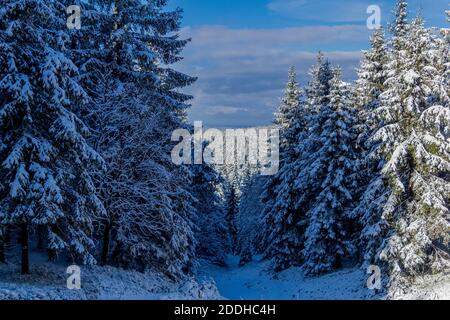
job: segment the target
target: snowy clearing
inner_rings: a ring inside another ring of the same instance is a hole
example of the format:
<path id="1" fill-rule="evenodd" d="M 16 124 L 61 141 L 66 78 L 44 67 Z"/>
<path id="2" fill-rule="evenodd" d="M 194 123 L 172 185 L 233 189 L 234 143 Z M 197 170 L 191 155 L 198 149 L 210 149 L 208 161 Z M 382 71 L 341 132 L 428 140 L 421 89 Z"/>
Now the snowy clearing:
<path id="1" fill-rule="evenodd" d="M 215 300 L 221 298 L 214 284 L 210 282 L 199 283 L 193 279 L 187 279 L 181 284 L 177 284 L 163 276 L 155 273 L 142 273 L 134 271 L 128 271 L 111 267 L 81 267 L 81 290 L 67 290 L 67 279 L 70 275 L 66 274 L 66 266 L 47 262 L 44 257 L 40 257 L 40 263 L 32 266 L 32 274 L 25 276 L 20 275 L 20 266 L 16 264 L 0 265 L 0 300 L 134 300 Z M 33 261 L 39 260 L 39 255 L 33 255 Z"/>
<path id="2" fill-rule="evenodd" d="M 181 284 L 174 283 L 163 276 L 153 273 L 142 273 L 110 267 L 82 267 L 82 290 L 70 290 L 66 288 L 66 266 L 41 261 L 32 268 L 32 275 L 21 276 L 18 264 L 0 265 L 0 300 L 223 300 L 353 300 L 384 299 L 365 288 L 366 276 L 362 269 L 356 268 L 346 269 L 319 277 L 304 277 L 300 268 L 292 268 L 274 277 L 268 271 L 270 262 L 256 260 L 243 267 L 238 267 L 239 257 L 229 256 L 227 260 L 228 267 L 220 267 L 204 261 L 200 262 L 199 279 L 187 279 Z M 414 288 L 400 299 L 415 300 L 450 299 L 450 277 L 428 277 L 419 280 Z"/>
<path id="3" fill-rule="evenodd" d="M 281 273 L 275 278 L 266 271 L 269 266 L 269 262 L 265 261 L 254 261 L 241 268 L 238 267 L 239 258 L 235 257 L 229 257 L 228 262 L 228 267 L 224 268 L 204 263 L 202 265 L 201 275 L 207 279 L 210 278 L 214 279 L 221 295 L 228 299 L 235 300 L 351 300 L 369 299 L 370 292 L 364 288 L 365 276 L 361 269 L 348 269 L 320 277 L 314 278 L 305 278 L 299 268 L 293 268 Z"/>
<path id="4" fill-rule="evenodd" d="M 385 298 L 380 295 L 376 295 L 366 287 L 367 275 L 359 268 L 346 269 L 319 277 L 304 277 L 300 268 L 292 268 L 279 274 L 274 278 L 268 271 L 269 261 L 254 261 L 243 267 L 238 267 L 239 257 L 229 257 L 227 268 L 212 265 L 204 262 L 201 268 L 201 275 L 206 279 L 214 279 L 221 295 L 227 299 L 236 300 L 369 300 L 379 300 Z M 445 300 L 450 299 L 450 277 L 428 277 L 417 282 L 410 293 L 398 298 L 406 300 Z"/>

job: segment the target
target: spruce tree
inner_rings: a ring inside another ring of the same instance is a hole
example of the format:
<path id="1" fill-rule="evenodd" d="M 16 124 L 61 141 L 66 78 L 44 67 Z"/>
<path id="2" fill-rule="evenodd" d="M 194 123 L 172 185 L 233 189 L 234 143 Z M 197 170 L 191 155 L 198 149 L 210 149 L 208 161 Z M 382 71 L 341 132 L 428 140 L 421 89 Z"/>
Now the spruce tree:
<path id="1" fill-rule="evenodd" d="M 231 215 L 227 212 L 224 196 L 224 191 L 225 181 L 211 165 L 193 165 L 192 193 L 195 199 L 194 207 L 196 211 L 194 220 L 196 241 L 196 256 L 210 261 L 215 264 L 222 266 L 226 266 L 226 256 L 231 250 L 232 244 L 230 240 L 231 227 L 234 227 L 234 223 L 228 219 L 235 216 L 233 211 Z M 229 210 L 234 207 L 230 206 Z"/>
<path id="2" fill-rule="evenodd" d="M 308 111 L 305 116 L 306 128 L 299 137 L 296 149 L 298 156 L 291 166 L 295 169 L 295 176 L 293 185 L 297 196 L 295 206 L 296 210 L 302 213 L 302 219 L 297 223 L 306 227 L 307 221 L 306 214 L 314 204 L 314 199 L 320 191 L 320 176 L 321 172 L 318 168 L 326 165 L 326 163 L 319 164 L 323 159 L 318 159 L 312 156 L 321 149 L 322 138 L 321 136 L 323 128 L 328 119 L 328 111 L 330 102 L 331 84 L 333 77 L 333 71 L 329 61 L 324 59 L 323 53 L 319 53 L 316 64 L 311 71 L 311 80 L 307 92 L 306 110 Z"/>
<path id="3" fill-rule="evenodd" d="M 421 17 L 414 20 L 408 28 L 408 32 L 401 41 L 403 47 L 394 50 L 402 49 L 402 56 L 394 52 L 393 57 L 400 60 L 388 64 L 387 90 L 381 95 L 381 106 L 376 111 L 382 120 L 379 128 L 372 138 L 373 146 L 369 157 L 377 161 L 381 168 L 380 175 L 372 181 L 364 196 L 369 200 L 375 194 L 379 195 L 377 201 L 369 207 L 364 208 L 367 213 L 364 217 L 366 225 L 362 237 L 370 240 L 375 235 L 382 240 L 377 243 L 371 242 L 365 251 L 367 260 L 384 265 L 389 275 L 389 287 L 393 295 L 406 288 L 416 275 L 439 271 L 448 266 L 448 254 L 444 248 L 448 245 L 450 226 L 448 221 L 449 207 L 448 197 L 450 188 L 449 172 L 450 168 L 449 156 L 450 146 L 445 136 L 449 123 L 450 116 L 448 106 L 433 105 L 431 97 L 435 96 L 433 81 L 437 76 L 437 70 L 431 67 L 433 46 L 430 31 L 424 28 Z"/>
<path id="4" fill-rule="evenodd" d="M 429 53 L 433 55 L 433 65 L 436 69 L 437 77 L 434 82 L 433 91 L 437 95 L 435 95 L 433 103 L 443 105 L 449 105 L 450 85 L 450 28 L 443 28 L 440 33 L 440 37 L 433 33 L 433 45 L 435 49 Z M 450 11 L 447 11 L 447 15 L 450 15 Z M 446 18 L 450 23 L 450 17 Z"/>
<path id="5" fill-rule="evenodd" d="M 408 6 L 407 1 L 403 0 L 397 0 L 397 1 L 394 13 L 395 15 L 395 19 L 391 26 L 391 30 L 390 30 L 394 36 L 398 38 L 402 38 L 406 36 L 408 25 L 407 17 L 408 15 Z"/>
<path id="6" fill-rule="evenodd" d="M 279 173 L 268 182 L 263 195 L 263 201 L 265 205 L 263 226 L 265 226 L 264 238 L 261 242 L 265 248 L 265 256 L 274 259 L 274 270 L 279 271 L 302 264 L 303 260 L 302 252 L 305 240 L 304 238 L 307 221 L 306 213 L 317 194 L 316 192 L 319 186 L 315 178 L 310 178 L 315 173 L 309 170 L 315 159 L 311 156 L 319 147 L 319 138 L 321 127 L 325 121 L 322 110 L 329 105 L 330 83 L 332 72 L 329 62 L 324 59 L 323 54 L 319 53 L 316 64 L 311 71 L 312 79 L 308 88 L 306 100 L 299 96 L 300 101 L 293 124 L 289 128 L 295 131 L 295 142 L 286 153 L 281 152 L 282 164 Z M 283 160 L 285 154 L 288 156 Z"/>
<path id="7" fill-rule="evenodd" d="M 305 114 L 304 105 L 300 90 L 297 83 L 295 69 L 291 68 L 289 72 L 288 83 L 276 117 L 276 124 L 280 127 L 281 131 L 280 170 L 275 176 L 271 177 L 267 183 L 262 197 L 265 208 L 263 215 L 263 222 L 264 230 L 260 247 L 267 257 L 274 258 L 274 270 L 282 270 L 300 263 L 300 258 L 301 234 L 300 230 L 292 231 L 287 231 L 287 226 L 291 224 L 296 215 L 294 206 L 295 204 L 295 191 L 293 185 L 295 178 L 295 172 L 292 165 L 296 156 L 296 152 L 295 147 L 301 131 L 305 129 Z"/>
<path id="8" fill-rule="evenodd" d="M 305 122 L 304 124 L 301 106 L 302 100 L 302 93 L 298 85 L 295 67 L 290 67 L 288 75 L 288 80 L 285 91 L 284 96 L 281 101 L 278 111 L 275 115 L 275 123 L 281 132 L 281 144 L 280 144 L 282 159 L 283 162 L 289 162 L 293 159 L 288 158 L 292 156 L 293 148 L 297 141 L 298 135 L 304 128 Z"/>
<path id="9" fill-rule="evenodd" d="M 237 243 L 237 234 L 236 219 L 238 211 L 239 201 L 235 186 L 231 184 L 227 199 L 226 218 L 227 223 L 230 236 L 231 249 L 231 253 L 235 254 Z"/>
<path id="10" fill-rule="evenodd" d="M 82 263 L 95 263 L 92 251 L 94 244 L 91 237 L 93 215 L 103 212 L 103 206 L 96 195 L 94 186 L 87 169 L 95 163 L 101 163 L 101 157 L 85 142 L 89 131 L 82 121 L 73 112 L 86 102 L 87 95 L 77 81 L 78 70 L 70 58 L 64 3 L 57 0 L 53 1 L 33 0 L 28 1 L 6 0 L 0 9 L 0 54 L 0 173 L 2 184 L 0 204 L 1 221 L 20 226 L 22 249 L 22 273 L 29 273 L 29 234 L 34 227 L 39 226 L 45 229 L 47 248 L 51 257 L 55 257 L 58 252 L 65 250 Z"/>
<path id="11" fill-rule="evenodd" d="M 6 243 L 5 234 L 5 230 L 4 228 L 0 228 L 0 264 L 2 263 L 6 263 Z"/>
<path id="12" fill-rule="evenodd" d="M 359 127 L 355 128 L 358 130 L 358 144 L 363 150 L 365 142 L 377 125 L 377 120 L 372 118 L 372 112 L 380 106 L 380 94 L 385 90 L 386 72 L 386 65 L 389 59 L 387 46 L 384 33 L 382 28 L 375 30 L 371 38 L 371 49 L 364 52 L 363 59 L 358 70 L 358 78 L 355 84 L 356 88 L 355 97 L 356 101 L 355 106 L 358 113 L 358 121 Z"/>
<path id="13" fill-rule="evenodd" d="M 264 210 L 264 206 L 261 200 L 261 195 L 270 177 L 258 175 L 255 175 L 247 180 L 246 183 L 242 189 L 239 203 L 239 207 L 236 224 L 238 230 L 237 251 L 241 258 L 239 264 L 242 266 L 252 261 L 253 257 L 257 252 L 256 249 L 260 247 L 261 241 L 263 234 L 264 228 L 261 217 Z"/>
<path id="14" fill-rule="evenodd" d="M 355 148 L 357 153 L 354 169 L 354 174 L 356 187 L 354 193 L 355 202 L 356 206 L 350 215 L 359 223 L 355 228 L 358 232 L 366 226 L 372 226 L 372 219 L 367 215 L 366 206 L 379 206 L 379 202 L 375 201 L 382 193 L 382 189 L 377 193 L 372 194 L 364 193 L 369 187 L 370 182 L 377 181 L 375 177 L 379 176 L 379 166 L 377 161 L 373 161 L 368 156 L 370 152 L 371 148 L 370 138 L 378 128 L 380 119 L 377 116 L 374 111 L 380 107 L 381 101 L 381 95 L 385 90 L 385 84 L 387 76 L 387 71 L 386 67 L 389 60 L 389 50 L 385 39 L 383 30 L 380 28 L 373 33 L 371 40 L 371 49 L 365 52 L 358 73 L 358 78 L 355 84 L 355 93 L 356 121 L 353 132 L 357 135 Z M 367 248 L 376 246 L 379 240 L 378 234 L 379 228 L 375 226 L 372 230 L 368 238 L 360 239 L 358 246 L 360 252 L 367 251 Z"/>
<path id="15" fill-rule="evenodd" d="M 305 236 L 306 240 L 303 252 L 305 262 L 304 266 L 306 274 L 319 274 L 331 271 L 342 266 L 343 258 L 354 252 L 349 241 L 348 218 L 348 210 L 352 207 L 353 198 L 352 193 L 354 160 L 355 162 L 354 136 L 351 130 L 355 121 L 349 110 L 347 89 L 341 79 L 341 71 L 338 67 L 334 72 L 334 76 L 330 83 L 330 104 L 322 109 L 322 118 L 326 118 L 319 138 L 320 148 L 310 156 L 315 160 L 311 168 L 316 173 L 315 177 L 320 187 L 311 207 L 308 212 L 308 225 Z"/>
<path id="16" fill-rule="evenodd" d="M 325 58 L 322 52 L 319 52 L 317 58 L 316 64 L 310 71 L 311 80 L 309 86 L 306 91 L 307 91 L 307 102 L 309 107 L 317 114 L 319 114 L 322 108 L 326 107 L 329 103 L 330 96 L 330 82 L 333 77 L 333 73 L 330 62 Z"/>
<path id="17" fill-rule="evenodd" d="M 82 71 L 81 79 L 92 101 L 92 106 L 81 110 L 82 117 L 95 129 L 91 142 L 106 160 L 106 171 L 97 171 L 97 187 L 106 206 L 107 217 L 98 220 L 98 230 L 102 245 L 101 263 L 106 264 L 113 263 L 120 266 L 143 270 L 150 269 L 163 272 L 176 279 L 193 269 L 195 245 L 192 221 L 194 217 L 193 199 L 189 189 L 191 176 L 190 170 L 172 163 L 170 155 L 173 144 L 170 140 L 173 130 L 188 127 L 185 121 L 189 97 L 178 90 L 196 80 L 175 70 L 170 66 L 181 59 L 180 53 L 188 41 L 179 39 L 177 35 L 180 24 L 181 10 L 165 11 L 166 1 L 110 0 L 106 1 L 92 0 L 84 5 L 83 28 L 72 37 L 76 63 Z"/>

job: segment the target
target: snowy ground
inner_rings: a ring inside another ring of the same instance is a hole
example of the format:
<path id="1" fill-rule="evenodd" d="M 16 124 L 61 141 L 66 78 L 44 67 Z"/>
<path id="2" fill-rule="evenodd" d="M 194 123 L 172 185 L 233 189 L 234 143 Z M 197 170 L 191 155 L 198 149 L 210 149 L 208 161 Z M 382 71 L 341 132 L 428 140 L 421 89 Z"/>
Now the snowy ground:
<path id="1" fill-rule="evenodd" d="M 238 267 L 238 257 L 229 257 L 228 267 L 224 268 L 203 263 L 201 270 L 201 276 L 206 279 L 214 279 L 221 295 L 227 299 L 238 300 L 352 300 L 383 299 L 383 296 L 376 295 L 366 287 L 367 275 L 359 268 L 347 269 L 319 277 L 313 278 L 303 276 L 301 270 L 297 268 L 290 269 L 273 278 L 267 271 L 269 265 L 267 261 L 255 261 L 241 268 Z M 450 300 L 450 277 L 446 277 L 430 277 L 419 280 L 410 293 L 398 298 L 406 300 Z"/>
<path id="2" fill-rule="evenodd" d="M 187 279 L 181 284 L 177 284 L 160 275 L 153 273 L 144 274 L 132 271 L 127 271 L 110 267 L 81 267 L 81 290 L 71 290 L 67 289 L 66 265 L 47 263 L 44 256 L 33 254 L 32 259 L 32 275 L 21 276 L 18 264 L 12 263 L 5 265 L 0 265 L 0 300 L 65 300 L 72 299 L 109 300 L 113 299 L 124 300 L 180 300 L 198 300 L 221 299 L 214 284 L 210 282 L 199 283 L 193 279 Z"/>
<path id="3" fill-rule="evenodd" d="M 305 278 L 299 268 L 293 268 L 280 274 L 275 278 L 267 272 L 269 262 L 256 260 L 241 268 L 238 265 L 239 258 L 230 256 L 228 260 L 228 267 L 224 268 L 201 262 L 198 279 L 188 279 L 179 284 L 172 282 L 163 276 L 152 273 L 145 274 L 108 267 L 82 267 L 82 290 L 69 290 L 66 286 L 66 266 L 46 262 L 44 256 L 33 255 L 32 275 L 21 276 L 18 264 L 0 265 L 0 300 L 7 299 L 65 300 L 74 299 L 109 300 L 113 299 L 124 300 L 196 300 L 219 299 L 244 300 L 344 300 L 383 299 L 365 288 L 366 276 L 362 270 L 357 268 L 348 269 L 316 278 Z M 420 280 L 412 290 L 400 299 L 450 299 L 450 277 L 429 277 Z"/>
<path id="4" fill-rule="evenodd" d="M 431 276 L 420 279 L 418 279 L 414 287 L 411 292 L 404 295 L 401 299 L 410 300 L 450 300 L 450 276 L 448 275 L 446 276 Z"/>
<path id="5" fill-rule="evenodd" d="M 371 293 L 366 289 L 364 289 L 365 275 L 360 269 L 350 269 L 317 278 L 306 278 L 302 276 L 302 272 L 296 268 L 290 269 L 278 275 L 276 279 L 267 272 L 268 262 L 264 262 L 255 261 L 241 268 L 238 267 L 238 258 L 234 257 L 230 257 L 228 263 L 229 267 L 225 268 L 206 264 L 202 264 L 201 272 L 201 276 L 206 279 L 210 278 L 214 279 L 221 295 L 228 299 L 239 300 L 318 300 L 326 299 L 333 300 L 344 300 L 366 299 L 371 297 Z"/>

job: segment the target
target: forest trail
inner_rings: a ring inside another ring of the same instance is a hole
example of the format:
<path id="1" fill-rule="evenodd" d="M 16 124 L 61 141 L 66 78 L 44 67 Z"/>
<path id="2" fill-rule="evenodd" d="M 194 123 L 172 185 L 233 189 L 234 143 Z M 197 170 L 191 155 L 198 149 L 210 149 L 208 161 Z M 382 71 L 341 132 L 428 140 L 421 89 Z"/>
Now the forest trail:
<path id="1" fill-rule="evenodd" d="M 20 262 L 15 257 L 11 257 L 8 264 L 0 264 L 0 300 L 137 300 L 200 300 L 217 299 L 221 297 L 212 283 L 199 283 L 193 278 L 188 278 L 180 283 L 175 283 L 163 275 L 151 271 L 144 273 L 131 270 L 125 270 L 108 266 L 104 267 L 94 266 L 81 266 L 81 290 L 71 290 L 67 288 L 67 280 L 69 276 L 67 272 L 68 263 L 62 262 L 63 258 L 57 263 L 49 262 L 45 253 L 33 251 L 31 255 L 31 268 L 32 274 L 24 276 L 20 275 Z"/>
<path id="2" fill-rule="evenodd" d="M 359 268 L 347 269 L 320 277 L 310 278 L 305 278 L 299 268 L 293 268 L 281 273 L 275 278 L 267 272 L 269 262 L 256 260 L 243 267 L 238 267 L 239 257 L 233 256 L 229 256 L 227 261 L 228 267 L 221 267 L 209 264 L 205 262 L 201 263 L 200 272 L 200 277 L 210 278 L 214 280 L 220 293 L 225 299 L 236 300 L 290 300 L 294 299 L 303 300 L 353 300 L 366 299 L 371 297 L 371 293 L 365 287 L 366 277 L 363 271 Z"/>

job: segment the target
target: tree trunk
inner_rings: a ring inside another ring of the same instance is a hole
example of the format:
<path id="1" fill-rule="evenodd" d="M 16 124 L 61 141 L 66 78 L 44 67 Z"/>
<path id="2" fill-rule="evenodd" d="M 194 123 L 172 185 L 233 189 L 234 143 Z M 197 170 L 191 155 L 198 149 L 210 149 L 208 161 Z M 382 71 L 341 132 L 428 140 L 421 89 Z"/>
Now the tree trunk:
<path id="1" fill-rule="evenodd" d="M 28 224 L 24 222 L 21 226 L 21 235 L 22 255 L 21 268 L 21 272 L 23 275 L 30 274 L 29 261 L 29 237 Z"/>
<path id="2" fill-rule="evenodd" d="M 4 237 L 0 239 L 0 263 L 6 263 L 5 245 L 5 241 Z"/>
<path id="3" fill-rule="evenodd" d="M 7 256 L 8 244 L 9 246 L 11 240 L 10 235 L 10 230 L 9 226 L 7 226 L 3 228 L 3 234 L 0 238 L 0 263 L 6 263 L 7 261 Z"/>
<path id="4" fill-rule="evenodd" d="M 51 262 L 56 262 L 58 258 L 58 255 L 56 251 L 51 249 L 48 249 L 47 251 L 48 261 Z"/>
<path id="5" fill-rule="evenodd" d="M 38 250 L 44 250 L 45 244 L 45 237 L 44 230 L 41 229 L 43 228 L 38 228 L 37 233 L 38 240 L 37 245 Z"/>
<path id="6" fill-rule="evenodd" d="M 103 245 L 102 249 L 101 262 L 100 261 L 101 266 L 104 266 L 108 264 L 109 256 L 110 245 L 111 237 L 111 227 L 110 222 L 108 222 L 105 224 L 105 228 L 103 236 Z"/>
<path id="7" fill-rule="evenodd" d="M 336 263 L 335 268 L 338 269 L 342 268 L 342 258 L 339 254 L 336 258 Z"/>

